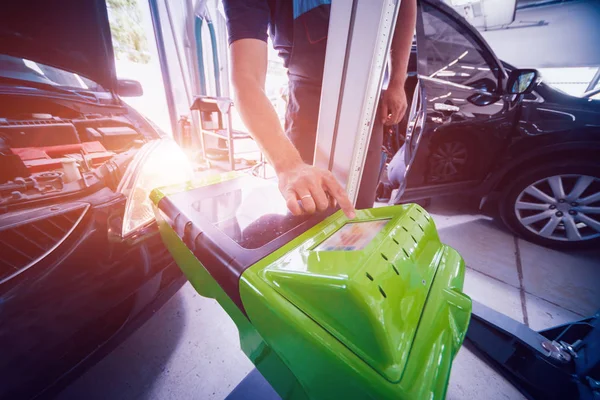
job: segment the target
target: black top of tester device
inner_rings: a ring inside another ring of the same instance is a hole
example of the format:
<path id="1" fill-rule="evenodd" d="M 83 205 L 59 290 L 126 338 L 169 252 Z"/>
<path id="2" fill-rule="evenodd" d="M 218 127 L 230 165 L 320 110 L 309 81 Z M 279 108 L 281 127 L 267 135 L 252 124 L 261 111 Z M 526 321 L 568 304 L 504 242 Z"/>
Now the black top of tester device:
<path id="1" fill-rule="evenodd" d="M 295 216 L 288 211 L 284 200 L 274 182 L 263 180 L 250 175 L 166 196 L 157 204 L 169 224 L 226 293 L 242 311 L 244 311 L 239 292 L 239 281 L 243 272 L 249 267 L 291 241 L 333 213 L 335 209 L 331 208 L 323 212 L 311 215 Z"/>

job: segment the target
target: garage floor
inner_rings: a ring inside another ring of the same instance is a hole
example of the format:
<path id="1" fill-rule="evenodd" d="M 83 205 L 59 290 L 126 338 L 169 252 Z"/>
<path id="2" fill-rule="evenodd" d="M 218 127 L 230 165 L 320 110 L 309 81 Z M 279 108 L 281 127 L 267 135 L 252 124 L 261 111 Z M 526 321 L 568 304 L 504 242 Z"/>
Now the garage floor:
<path id="1" fill-rule="evenodd" d="M 187 283 L 163 308 L 124 343 L 60 394 L 57 399 L 129 399 L 224 399 L 253 367 L 239 348 L 236 327 L 215 301 L 198 296 Z M 465 292 L 473 298 L 536 329 L 553 326 L 594 313 L 600 306 L 600 252 L 563 253 L 540 247 L 518 239 L 491 218 L 469 212 L 451 199 L 439 199 L 427 208 L 434 216 L 442 241 L 456 248 L 463 256 L 467 265 Z M 523 399 L 520 393 L 464 347 L 455 359 L 447 399 Z"/>

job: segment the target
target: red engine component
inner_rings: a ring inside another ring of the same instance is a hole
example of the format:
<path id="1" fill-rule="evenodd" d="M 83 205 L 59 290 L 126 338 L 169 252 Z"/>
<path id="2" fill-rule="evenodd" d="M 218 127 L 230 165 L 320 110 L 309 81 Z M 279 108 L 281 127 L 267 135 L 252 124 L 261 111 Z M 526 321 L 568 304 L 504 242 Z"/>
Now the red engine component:
<path id="1" fill-rule="evenodd" d="M 39 147 L 11 148 L 12 152 L 20 157 L 27 167 L 30 172 L 42 172 L 62 168 L 62 158 L 68 156 L 72 158 L 81 158 L 82 154 L 94 166 L 100 165 L 111 158 L 115 153 L 107 151 L 100 142 L 87 142 L 75 144 L 62 145 Z"/>

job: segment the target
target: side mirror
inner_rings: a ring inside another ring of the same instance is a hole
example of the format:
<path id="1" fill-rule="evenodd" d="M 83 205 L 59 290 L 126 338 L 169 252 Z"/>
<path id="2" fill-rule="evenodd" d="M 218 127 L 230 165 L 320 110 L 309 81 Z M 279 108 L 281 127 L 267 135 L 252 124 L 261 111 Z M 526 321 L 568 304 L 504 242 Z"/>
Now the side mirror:
<path id="1" fill-rule="evenodd" d="M 119 96 L 126 97 L 138 97 L 143 95 L 143 89 L 141 85 L 138 81 L 127 79 L 119 79 L 118 81 L 117 92 Z"/>
<path id="2" fill-rule="evenodd" d="M 539 76 L 539 72 L 534 69 L 516 69 L 511 72 L 507 81 L 507 93 L 512 94 L 525 94 L 530 93 L 533 89 L 536 83 Z"/>

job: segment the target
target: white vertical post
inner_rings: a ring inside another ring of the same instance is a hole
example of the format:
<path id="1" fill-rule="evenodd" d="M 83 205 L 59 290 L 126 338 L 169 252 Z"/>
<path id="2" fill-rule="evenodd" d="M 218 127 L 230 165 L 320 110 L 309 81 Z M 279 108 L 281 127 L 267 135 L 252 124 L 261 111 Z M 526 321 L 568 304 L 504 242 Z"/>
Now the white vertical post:
<path id="1" fill-rule="evenodd" d="M 398 11 L 401 0 L 332 0 L 325 65 L 315 152 L 315 165 L 330 170 L 345 188 L 352 202 L 356 202 L 370 138 L 372 126 L 381 89 L 386 58 L 389 51 Z"/>

